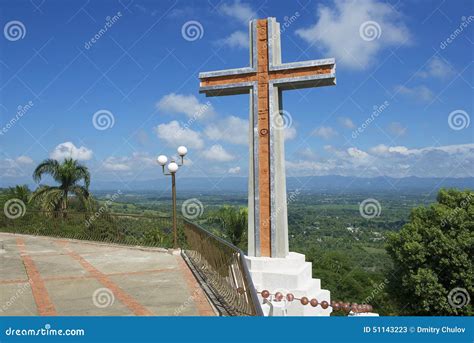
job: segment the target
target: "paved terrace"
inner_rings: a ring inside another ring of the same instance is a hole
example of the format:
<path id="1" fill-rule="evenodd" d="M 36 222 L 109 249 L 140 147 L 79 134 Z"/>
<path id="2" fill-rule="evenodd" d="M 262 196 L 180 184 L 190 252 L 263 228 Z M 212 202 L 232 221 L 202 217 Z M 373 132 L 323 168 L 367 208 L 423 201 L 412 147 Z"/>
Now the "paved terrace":
<path id="1" fill-rule="evenodd" d="M 120 246 L 51 238 L 0 233 L 0 315 L 41 316 L 61 315 L 66 316 L 134 316 L 166 316 L 215 315 L 191 272 L 181 257 L 164 251 L 148 249 L 137 249 Z"/>

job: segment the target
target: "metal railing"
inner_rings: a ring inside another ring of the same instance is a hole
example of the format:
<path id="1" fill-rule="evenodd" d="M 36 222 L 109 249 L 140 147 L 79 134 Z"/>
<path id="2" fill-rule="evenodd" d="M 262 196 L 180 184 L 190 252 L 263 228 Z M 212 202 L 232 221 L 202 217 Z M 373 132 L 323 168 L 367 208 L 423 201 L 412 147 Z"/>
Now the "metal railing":
<path id="1" fill-rule="evenodd" d="M 28 210 L 20 216 L 15 218 L 8 217 L 2 212 L 0 218 L 0 232 L 4 232 L 35 235 L 84 240 L 108 243 L 152 247 L 171 248 L 173 244 L 172 221 L 171 217 L 154 216 L 135 214 L 100 212 L 49 212 Z"/>
<path id="2" fill-rule="evenodd" d="M 222 315 L 241 316 L 261 316 L 263 315 L 256 292 L 247 267 L 243 252 L 238 248 L 191 222 L 184 220 L 183 227 L 183 244 L 182 255 L 193 271 L 211 293 L 210 296 L 213 303 L 218 302 L 217 308 Z"/>

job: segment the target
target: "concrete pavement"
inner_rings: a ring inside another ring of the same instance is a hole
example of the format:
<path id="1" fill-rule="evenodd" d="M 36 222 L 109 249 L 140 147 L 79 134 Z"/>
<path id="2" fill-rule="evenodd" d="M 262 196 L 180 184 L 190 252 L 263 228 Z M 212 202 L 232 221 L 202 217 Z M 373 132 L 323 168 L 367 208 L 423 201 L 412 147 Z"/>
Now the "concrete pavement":
<path id="1" fill-rule="evenodd" d="M 180 256 L 156 249 L 136 249 L 122 246 L 101 244 L 82 241 L 0 233 L 0 316 L 7 315 L 34 316 L 38 315 L 91 316 L 121 316 L 125 315 L 154 316 L 172 316 L 215 315 L 202 290 L 187 266 Z"/>

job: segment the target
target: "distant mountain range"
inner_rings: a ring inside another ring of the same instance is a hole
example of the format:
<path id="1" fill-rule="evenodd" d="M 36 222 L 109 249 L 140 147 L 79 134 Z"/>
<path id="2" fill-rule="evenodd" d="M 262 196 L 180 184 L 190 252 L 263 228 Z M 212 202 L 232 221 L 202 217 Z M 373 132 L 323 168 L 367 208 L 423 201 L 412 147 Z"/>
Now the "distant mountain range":
<path id="1" fill-rule="evenodd" d="M 430 192 L 443 187 L 447 188 L 474 189 L 474 178 L 422 178 L 416 177 L 396 178 L 386 177 L 364 178 L 345 176 L 316 176 L 312 177 L 287 177 L 287 190 L 300 189 L 304 192 L 372 192 L 377 191 Z M 247 177 L 178 178 L 177 186 L 180 191 L 193 191 L 209 193 L 230 192 L 247 192 L 248 182 Z M 170 188 L 170 178 L 161 178 L 153 180 L 133 181 L 126 184 L 113 181 L 93 181 L 91 185 L 91 191 L 107 191 L 120 190 L 124 192 L 135 191 L 161 191 Z M 4 180 L 0 180 L 0 187 L 7 187 L 13 184 L 5 184 Z M 36 187 L 33 183 L 29 185 L 32 189 Z"/>
<path id="2" fill-rule="evenodd" d="M 418 192 L 422 191 L 426 191 L 430 192 L 443 187 L 447 188 L 474 189 L 474 178 L 420 178 L 416 177 L 398 178 L 382 177 L 366 178 L 339 176 L 317 176 L 313 177 L 291 177 L 287 178 L 287 189 L 290 190 L 300 189 L 305 192 L 343 192 L 386 191 L 414 191 Z M 248 179 L 244 177 L 206 178 L 177 178 L 177 189 L 184 191 L 196 191 L 209 193 L 230 192 L 247 192 L 248 184 Z M 159 178 L 161 179 L 142 181 L 134 181 L 130 183 L 125 187 L 123 183 L 117 182 L 93 182 L 91 186 L 91 190 L 101 190 L 146 191 L 163 190 L 171 186 L 169 178 Z"/>

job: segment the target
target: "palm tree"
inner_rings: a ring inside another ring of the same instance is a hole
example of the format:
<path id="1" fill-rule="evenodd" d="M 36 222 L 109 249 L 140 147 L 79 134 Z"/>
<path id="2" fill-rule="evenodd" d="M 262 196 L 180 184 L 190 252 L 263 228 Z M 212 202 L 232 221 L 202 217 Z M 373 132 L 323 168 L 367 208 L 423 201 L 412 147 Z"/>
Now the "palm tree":
<path id="1" fill-rule="evenodd" d="M 237 246 L 241 244 L 247 230 L 248 222 L 248 213 L 247 208 L 240 207 L 234 207 L 225 205 L 209 216 L 209 220 L 214 223 L 217 223 L 223 231 L 225 237 L 233 244 Z"/>
<path id="2" fill-rule="evenodd" d="M 28 201 L 30 196 L 31 191 L 27 185 L 17 185 L 14 187 L 9 187 L 7 193 L 7 197 L 10 199 L 18 199 L 25 203 L 25 205 Z"/>
<path id="3" fill-rule="evenodd" d="M 31 197 L 31 201 L 38 201 L 43 209 L 49 212 L 61 212 L 65 217 L 69 202 L 69 197 L 70 193 L 74 194 L 81 202 L 86 209 L 90 209 L 89 187 L 90 183 L 90 174 L 87 167 L 77 162 L 79 161 L 67 157 L 61 164 L 57 160 L 51 159 L 46 159 L 38 165 L 33 173 L 33 179 L 39 184 L 43 175 L 48 173 L 60 186 L 54 186 L 40 185 Z M 81 181 L 83 181 L 83 185 L 80 185 Z"/>

